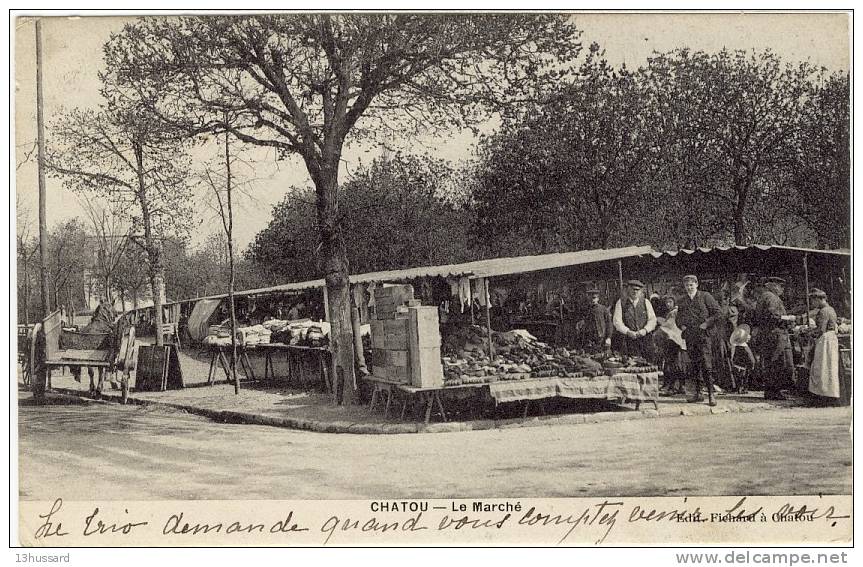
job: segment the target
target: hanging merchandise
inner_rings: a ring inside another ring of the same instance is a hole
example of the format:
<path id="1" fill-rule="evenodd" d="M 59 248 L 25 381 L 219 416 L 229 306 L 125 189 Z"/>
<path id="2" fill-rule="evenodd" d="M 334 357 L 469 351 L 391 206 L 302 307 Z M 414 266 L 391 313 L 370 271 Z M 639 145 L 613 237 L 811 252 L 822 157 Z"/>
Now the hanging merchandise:
<path id="1" fill-rule="evenodd" d="M 476 301 L 481 307 L 485 307 L 487 304 L 490 305 L 487 286 L 485 284 L 485 278 L 479 278 L 474 281 L 473 297 Z"/>
<path id="2" fill-rule="evenodd" d="M 471 284 L 469 279 L 465 277 L 459 279 L 458 284 L 458 294 L 461 306 L 461 312 L 464 313 L 466 309 L 470 309 L 472 293 L 471 292 Z"/>
<path id="3" fill-rule="evenodd" d="M 433 299 L 433 291 L 431 283 L 429 280 L 423 280 L 420 284 L 419 294 L 424 304 L 431 304 Z"/>
<path id="4" fill-rule="evenodd" d="M 354 305 L 360 308 L 365 302 L 365 288 L 363 284 L 359 283 L 353 286 L 353 297 Z"/>
<path id="5" fill-rule="evenodd" d="M 372 282 L 368 284 L 368 288 L 367 290 L 369 295 L 368 306 L 370 308 L 375 308 L 375 301 L 374 297 L 375 297 L 374 291 L 377 286 L 377 282 Z"/>
<path id="6" fill-rule="evenodd" d="M 450 296 L 455 297 L 459 295 L 459 283 L 457 279 L 451 277 L 447 277 L 446 282 L 450 288 Z"/>

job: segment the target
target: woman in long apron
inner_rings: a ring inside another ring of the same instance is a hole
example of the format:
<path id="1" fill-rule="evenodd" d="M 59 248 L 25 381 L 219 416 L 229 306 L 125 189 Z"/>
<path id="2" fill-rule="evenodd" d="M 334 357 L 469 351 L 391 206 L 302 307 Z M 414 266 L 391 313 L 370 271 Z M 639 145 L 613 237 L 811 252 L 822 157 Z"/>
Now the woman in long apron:
<path id="1" fill-rule="evenodd" d="M 814 289 L 809 294 L 817 311 L 815 317 L 815 328 L 813 332 L 813 337 L 817 337 L 809 374 L 809 391 L 813 394 L 824 397 L 838 399 L 840 395 L 839 372 L 839 354 L 837 332 L 837 316 L 835 310 L 828 304 L 825 291 Z"/>

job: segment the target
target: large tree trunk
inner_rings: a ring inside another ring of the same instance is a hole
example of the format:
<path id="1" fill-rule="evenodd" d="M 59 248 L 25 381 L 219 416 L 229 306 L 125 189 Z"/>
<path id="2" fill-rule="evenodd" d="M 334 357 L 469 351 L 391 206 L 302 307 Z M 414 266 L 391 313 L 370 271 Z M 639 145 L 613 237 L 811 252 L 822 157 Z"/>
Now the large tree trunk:
<path id="1" fill-rule="evenodd" d="M 142 213 L 142 221 L 144 229 L 145 245 L 148 258 L 150 283 L 153 299 L 155 340 L 157 346 L 163 346 L 164 342 L 161 331 L 162 321 L 162 303 L 161 299 L 163 283 L 160 252 L 158 244 L 153 234 L 149 203 L 144 177 L 143 148 L 139 142 L 134 142 L 138 179 L 138 197 Z"/>
<path id="2" fill-rule="evenodd" d="M 336 398 L 341 404 L 348 405 L 355 403 L 357 396 L 357 387 L 354 370 L 354 350 L 351 317 L 351 308 L 349 278 L 349 265 L 340 225 L 337 195 L 338 183 L 338 155 L 326 159 L 319 176 L 315 176 L 318 220 L 322 243 L 323 266 L 327 288 L 331 328 L 330 333 L 330 347 L 332 352 L 331 379 L 336 394 Z"/>
<path id="3" fill-rule="evenodd" d="M 751 180 L 750 176 L 742 179 L 737 179 L 735 183 L 735 192 L 736 200 L 734 214 L 734 241 L 735 245 L 747 245 L 747 238 L 745 222 L 745 215 L 747 206 L 749 187 Z"/>
<path id="4" fill-rule="evenodd" d="M 746 245 L 746 231 L 743 210 L 739 203 L 735 209 L 734 224 L 734 241 L 736 245 Z"/>

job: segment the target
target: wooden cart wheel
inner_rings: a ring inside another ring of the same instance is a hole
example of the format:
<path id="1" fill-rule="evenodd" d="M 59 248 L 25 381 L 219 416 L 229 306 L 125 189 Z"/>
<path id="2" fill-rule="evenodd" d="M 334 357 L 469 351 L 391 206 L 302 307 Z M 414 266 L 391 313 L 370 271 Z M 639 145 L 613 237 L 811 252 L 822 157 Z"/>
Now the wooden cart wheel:
<path id="1" fill-rule="evenodd" d="M 29 345 L 30 353 L 28 364 L 29 368 L 29 378 L 24 385 L 31 385 L 33 380 L 37 379 L 36 368 L 36 345 L 38 333 L 41 331 L 42 325 L 41 323 L 36 323 L 31 332 Z"/>
<path id="2" fill-rule="evenodd" d="M 128 331 L 127 334 L 123 339 L 126 345 L 123 362 L 123 375 L 121 381 L 121 397 L 123 405 L 127 403 L 130 386 L 131 371 L 135 369 L 136 363 L 137 348 L 135 336 L 135 329 L 133 325 Z"/>

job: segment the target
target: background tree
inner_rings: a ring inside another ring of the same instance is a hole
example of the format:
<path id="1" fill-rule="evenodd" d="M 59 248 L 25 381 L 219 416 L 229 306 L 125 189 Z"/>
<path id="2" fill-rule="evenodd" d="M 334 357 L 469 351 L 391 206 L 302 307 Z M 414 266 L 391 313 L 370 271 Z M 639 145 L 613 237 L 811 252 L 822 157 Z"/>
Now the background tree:
<path id="1" fill-rule="evenodd" d="M 851 239 L 849 218 L 851 189 L 850 182 L 850 76 L 846 73 L 836 73 L 819 82 L 813 96 L 807 99 L 800 115 L 800 125 L 795 142 L 795 148 L 788 165 L 788 185 L 792 193 L 786 200 L 786 209 L 804 222 L 817 236 L 817 245 L 821 248 L 850 248 Z"/>
<path id="2" fill-rule="evenodd" d="M 340 385 L 345 403 L 352 402 L 356 390 L 348 281 L 349 270 L 339 206 L 338 179 L 343 146 L 348 137 L 361 138 L 394 131 L 400 134 L 475 124 L 487 117 L 484 109 L 498 109 L 501 102 L 535 94 L 533 86 L 562 75 L 579 52 L 578 33 L 567 16 L 522 14 L 400 14 L 323 14 L 234 17 L 149 18 L 127 27 L 106 46 L 106 63 L 119 90 L 127 88 L 142 100 L 159 100 L 155 105 L 163 116 L 192 116 L 186 125 L 194 132 L 225 128 L 242 141 L 300 155 L 315 186 L 317 219 L 331 314 L 331 337 L 336 383 Z M 212 117 L 223 110 L 231 115 L 225 121 Z"/>
<path id="3" fill-rule="evenodd" d="M 274 274 L 276 281 L 301 281 L 320 277 L 323 272 L 321 263 L 314 190 L 310 188 L 292 188 L 282 200 L 273 207 L 271 220 L 265 228 L 259 232 L 244 253 L 245 257 L 257 266 Z"/>
<path id="4" fill-rule="evenodd" d="M 133 244 L 125 246 L 114 273 L 113 279 L 118 289 L 123 290 L 131 300 L 132 309 L 138 310 L 139 305 L 139 299 L 144 298 L 148 285 L 148 272 L 145 252 L 142 247 Z"/>
<path id="5" fill-rule="evenodd" d="M 354 273 L 461 262 L 473 259 L 469 246 L 469 231 L 473 217 L 466 205 L 460 176 L 444 161 L 398 154 L 391 159 L 379 159 L 357 172 L 340 190 L 340 204 L 344 217 L 344 229 L 353 236 L 346 244 L 346 252 Z M 258 235 L 247 251 L 247 256 L 260 266 L 271 269 L 279 279 L 302 280 L 317 278 L 322 276 L 317 226 L 314 221 L 313 191 L 309 189 L 295 191 L 274 207 L 272 221 Z"/>
<path id="6" fill-rule="evenodd" d="M 163 292 L 163 268 L 161 254 L 161 239 L 168 235 L 183 231 L 193 216 L 190 206 L 189 159 L 178 143 L 177 136 L 147 113 L 143 106 L 123 106 L 109 102 L 98 112 L 91 110 L 73 110 L 64 113 L 52 126 L 53 146 L 49 152 L 47 163 L 49 172 L 63 179 L 67 187 L 106 199 L 113 209 L 126 215 L 131 225 L 132 239 L 145 250 L 149 270 L 148 274 L 156 313 L 161 315 L 161 299 Z M 156 332 L 156 343 L 162 345 L 162 333 Z"/>
<path id="7" fill-rule="evenodd" d="M 48 234 L 48 254 L 49 288 L 50 292 L 53 296 L 53 304 L 54 308 L 65 306 L 68 313 L 82 305 L 81 296 L 84 286 L 85 274 L 92 265 L 92 249 L 89 245 L 90 236 L 86 230 L 83 222 L 77 218 L 73 218 L 57 225 Z"/>
<path id="8" fill-rule="evenodd" d="M 202 173 L 202 180 L 215 199 L 219 218 L 224 232 L 224 248 L 218 246 L 218 260 L 222 260 L 222 249 L 226 254 L 228 273 L 228 300 L 231 335 L 231 355 L 230 364 L 232 377 L 234 384 L 235 394 L 239 394 L 240 382 L 237 373 L 237 321 L 234 295 L 235 289 L 235 264 L 233 231 L 234 225 L 234 210 L 235 188 L 234 171 L 237 165 L 236 153 L 233 157 L 230 151 L 230 133 L 225 129 L 223 142 L 224 160 L 218 167 L 207 166 Z M 218 245 L 222 244 L 222 239 L 219 239 Z"/>
<path id="9" fill-rule="evenodd" d="M 736 244 L 747 244 L 751 238 L 747 225 L 751 209 L 767 196 L 768 181 L 780 178 L 776 173 L 793 155 L 793 141 L 797 135 L 801 111 L 809 98 L 817 71 L 807 63 L 792 64 L 784 62 L 772 52 L 722 51 L 713 54 L 679 49 L 649 58 L 644 73 L 652 93 L 650 104 L 657 109 L 652 130 L 663 152 L 662 175 L 657 177 L 656 190 L 689 215 L 672 232 L 683 236 L 700 233 L 716 240 L 729 240 Z M 692 220 L 697 220 L 701 227 L 693 231 Z"/>
<path id="10" fill-rule="evenodd" d="M 31 305 L 32 275 L 31 270 L 35 265 L 33 261 L 39 246 L 38 241 L 33 234 L 33 222 L 30 209 L 23 204 L 20 195 L 16 192 L 16 251 L 17 311 L 17 318 L 26 324 L 30 323 L 31 308 L 37 308 L 38 306 Z"/>
<path id="11" fill-rule="evenodd" d="M 549 100 L 504 123 L 500 130 L 483 141 L 473 196 L 477 214 L 477 238 L 483 242 L 502 242 L 507 249 L 499 252 L 524 254 L 606 247 L 631 240 L 629 215 L 633 202 L 641 197 L 642 187 L 655 161 L 657 152 L 647 129 L 649 107 L 638 75 L 623 68 L 616 70 L 606 60 L 598 44 L 592 44 L 574 82 L 565 85 Z"/>
<path id="12" fill-rule="evenodd" d="M 121 285 L 117 278 L 117 274 L 122 262 L 126 249 L 130 245 L 129 234 L 129 223 L 123 216 L 105 206 L 96 200 L 85 197 L 82 203 L 88 219 L 92 236 L 89 244 L 94 251 L 95 260 L 94 273 L 102 283 L 108 301 L 114 303 L 114 290 L 118 290 L 122 302 L 126 291 L 131 291 Z"/>

